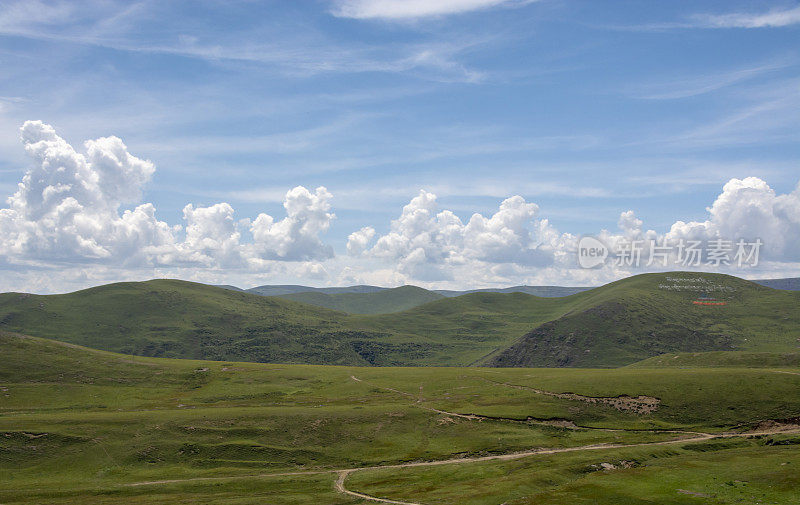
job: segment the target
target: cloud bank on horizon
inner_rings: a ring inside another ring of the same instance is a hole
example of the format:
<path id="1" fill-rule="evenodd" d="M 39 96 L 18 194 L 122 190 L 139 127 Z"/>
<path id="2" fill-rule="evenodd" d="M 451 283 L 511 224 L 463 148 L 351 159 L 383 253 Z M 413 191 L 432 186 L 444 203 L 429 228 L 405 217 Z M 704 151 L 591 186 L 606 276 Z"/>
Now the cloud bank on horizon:
<path id="1" fill-rule="evenodd" d="M 59 136 L 53 127 L 40 121 L 27 121 L 20 129 L 22 144 L 33 162 L 4 209 L 0 209 L 0 264 L 5 271 L 55 271 L 67 277 L 74 268 L 82 278 L 96 268 L 100 276 L 121 268 L 132 275 L 158 274 L 199 279 L 258 277 L 279 274 L 328 283 L 418 284 L 448 286 L 501 285 L 520 281 L 594 284 L 638 272 L 611 264 L 595 270 L 583 270 L 577 265 L 577 235 L 559 232 L 546 218 L 539 217 L 539 207 L 516 194 L 503 200 L 495 213 L 487 216 L 475 212 L 465 223 L 453 211 L 439 208 L 436 195 L 421 189 L 391 222 L 387 233 L 379 234 L 369 225 L 349 233 L 345 255 L 337 256 L 323 238 L 336 217 L 332 209 L 333 196 L 324 186 L 311 191 L 300 185 L 287 191 L 283 203 L 286 215 L 279 219 L 262 212 L 253 218 L 237 218 L 233 207 L 225 201 L 208 206 L 184 205 L 182 224 L 169 224 L 157 218 L 154 204 L 140 202 L 144 187 L 156 171 L 154 163 L 131 155 L 122 140 L 114 136 L 85 141 L 82 153 Z M 620 213 L 617 231 L 597 230 L 597 234 L 606 244 L 645 239 L 661 241 L 757 238 L 764 242 L 763 259 L 768 271 L 795 268 L 800 262 L 800 183 L 791 194 L 778 194 L 764 181 L 755 177 L 729 180 L 710 207 L 706 221 L 677 221 L 664 233 L 645 229 L 633 210 Z M 131 209 L 122 210 L 125 204 L 137 204 Z"/>

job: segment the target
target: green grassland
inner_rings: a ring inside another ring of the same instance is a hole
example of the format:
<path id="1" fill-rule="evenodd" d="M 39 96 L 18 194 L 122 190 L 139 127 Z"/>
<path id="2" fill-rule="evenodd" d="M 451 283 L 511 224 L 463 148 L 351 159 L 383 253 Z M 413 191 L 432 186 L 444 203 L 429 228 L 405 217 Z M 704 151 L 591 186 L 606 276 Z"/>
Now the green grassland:
<path id="1" fill-rule="evenodd" d="M 494 366 L 523 366 L 616 367 L 665 353 L 728 350 L 755 352 L 797 352 L 800 344 L 800 292 L 773 290 L 729 275 L 680 273 L 640 275 L 563 298 L 542 298 L 520 293 L 475 293 L 432 301 L 408 310 L 388 314 L 356 315 L 283 299 L 174 280 L 112 284 L 68 294 L 43 296 L 14 293 L 0 294 L 0 328 L 121 353 L 162 357 L 283 363 L 397 366 L 464 366 L 482 364 Z M 707 291 L 728 303 L 724 306 L 698 306 L 691 302 Z M 388 290 L 396 296 L 412 290 Z M 361 296 L 385 296 L 386 291 Z"/>
<path id="2" fill-rule="evenodd" d="M 359 469 L 347 477 L 347 489 L 419 503 L 630 503 L 692 503 L 696 495 L 678 493 L 677 488 L 717 496 L 717 503 L 734 503 L 748 492 L 774 503 L 790 503 L 797 483 L 798 435 L 791 434 L 647 445 L 696 436 L 696 432 L 718 434 L 758 430 L 776 420 L 791 422 L 800 416 L 800 376 L 797 368 L 726 368 L 518 369 L 410 367 L 406 368 L 295 365 L 165 359 L 124 355 L 18 334 L 0 332 L 0 503 L 103 503 L 189 503 L 352 504 L 368 502 L 335 490 L 338 470 Z M 570 453 L 533 455 L 509 461 L 466 462 L 416 468 L 380 469 L 387 465 L 511 454 L 538 448 L 573 449 Z M 614 398 L 647 396 L 657 401 L 657 409 L 644 414 L 587 399 Z M 592 444 L 636 445 L 628 448 L 581 450 Z M 620 466 L 618 470 L 596 470 L 603 461 Z M 621 468 L 620 461 L 636 461 L 632 468 Z"/>
<path id="3" fill-rule="evenodd" d="M 800 437 L 793 435 L 691 444 L 544 455 L 507 462 L 488 462 L 456 466 L 363 471 L 354 473 L 347 482 L 350 487 L 370 495 L 422 503 L 477 505 L 503 503 L 509 505 L 559 505 L 567 503 L 585 505 L 642 505 L 735 504 L 746 503 L 797 504 L 800 485 Z M 603 464 L 615 466 L 604 470 Z"/>
<path id="4" fill-rule="evenodd" d="M 680 367 L 687 368 L 710 367 L 746 367 L 753 368 L 776 367 L 800 367 L 800 352 L 777 353 L 761 352 L 727 351 L 710 351 L 712 352 L 663 354 L 628 365 L 628 368 L 657 368 L 668 367 L 673 368 Z"/>
<path id="5" fill-rule="evenodd" d="M 332 294 L 316 291 L 312 291 L 280 295 L 280 298 L 331 309 L 352 314 L 379 314 L 397 312 L 411 309 L 429 302 L 444 298 L 443 295 L 414 286 L 403 286 L 398 288 L 388 289 L 372 293 L 342 293 Z"/>

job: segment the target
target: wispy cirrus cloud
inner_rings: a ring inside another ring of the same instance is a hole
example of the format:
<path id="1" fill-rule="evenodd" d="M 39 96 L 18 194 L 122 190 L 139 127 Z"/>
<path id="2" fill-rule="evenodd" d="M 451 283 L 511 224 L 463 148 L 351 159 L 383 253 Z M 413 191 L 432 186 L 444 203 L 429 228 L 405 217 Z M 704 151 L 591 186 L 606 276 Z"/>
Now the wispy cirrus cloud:
<path id="1" fill-rule="evenodd" d="M 339 0 L 334 2 L 334 6 L 331 12 L 337 17 L 363 19 L 406 20 L 441 16 L 455 14 L 501 6 L 512 7 L 531 3 L 537 0 L 439 0 L 435 1 L 427 0 Z"/>
<path id="2" fill-rule="evenodd" d="M 756 78 L 765 74 L 792 66 L 796 62 L 787 60 L 782 60 L 729 71 L 725 71 L 658 82 L 640 86 L 633 90 L 633 95 L 637 98 L 651 100 L 665 100 L 687 98 L 706 94 Z"/>
<path id="3" fill-rule="evenodd" d="M 52 2 L 48 4 L 36 0 L 32 0 L 27 2 L 13 2 L 5 5 L 0 14 L 0 29 L 18 29 L 25 27 L 62 24 L 67 20 L 73 20 L 76 13 L 76 7 L 65 2 Z"/>
<path id="4" fill-rule="evenodd" d="M 490 42 L 492 37 L 460 36 L 436 37 L 389 46 L 378 47 L 353 41 L 348 43 L 332 40 L 324 34 L 308 29 L 301 34 L 295 31 L 257 25 L 247 30 L 221 36 L 210 26 L 199 24 L 178 25 L 160 18 L 148 1 L 130 4 L 110 2 L 87 2 L 81 8 L 67 2 L 57 2 L 50 5 L 35 0 L 11 2 L 0 11 L 0 35 L 50 42 L 108 49 L 125 52 L 172 56 L 211 62 L 248 64 L 274 68 L 291 77 L 307 77 L 322 74 L 343 74 L 374 73 L 403 74 L 435 82 L 477 82 L 485 79 L 485 74 L 461 61 L 463 53 Z M 165 25 L 160 37 L 143 37 L 140 27 L 145 24 Z"/>
<path id="5" fill-rule="evenodd" d="M 685 29 L 744 29 L 779 28 L 792 26 L 800 24 L 800 5 L 789 8 L 777 8 L 762 12 L 732 12 L 715 14 L 711 13 L 698 13 L 686 16 L 674 21 L 669 21 L 624 25 L 604 25 L 603 28 L 622 31 L 645 32 L 661 32 Z"/>
<path id="6" fill-rule="evenodd" d="M 273 66 L 281 69 L 289 76 L 300 77 L 331 73 L 370 73 L 405 74 L 436 82 L 477 82 L 485 79 L 485 74 L 457 60 L 461 52 L 474 46 L 475 41 L 407 44 L 387 52 L 382 52 L 367 48 L 338 46 L 327 43 L 316 44 L 305 41 L 289 44 L 248 44 L 244 41 L 234 42 L 229 45 L 199 42 L 187 39 L 161 44 L 141 43 L 135 40 L 64 34 L 55 34 L 23 29 L 5 30 L 0 27 L 0 34 L 12 35 L 26 38 L 98 47 L 134 53 L 144 53 L 168 55 L 214 62 L 240 62 Z"/>
<path id="7" fill-rule="evenodd" d="M 800 107 L 800 78 L 791 78 L 748 91 L 749 102 L 731 111 L 727 114 L 706 124 L 699 125 L 675 137 L 673 141 L 678 142 L 685 146 L 713 146 L 728 145 L 737 146 L 786 142 L 796 142 L 800 137 L 797 130 Z"/>
<path id="8" fill-rule="evenodd" d="M 693 18 L 698 26 L 709 28 L 758 28 L 781 27 L 800 24 L 800 6 L 786 9 L 774 9 L 764 13 L 734 13 L 718 14 L 714 15 L 710 14 L 696 15 Z"/>

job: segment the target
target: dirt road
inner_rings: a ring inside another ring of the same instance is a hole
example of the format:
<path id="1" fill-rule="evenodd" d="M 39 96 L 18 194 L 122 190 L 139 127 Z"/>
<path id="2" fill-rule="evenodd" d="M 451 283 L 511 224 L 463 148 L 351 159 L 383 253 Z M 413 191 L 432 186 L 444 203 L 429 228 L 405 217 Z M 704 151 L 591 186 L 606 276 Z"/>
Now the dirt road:
<path id="1" fill-rule="evenodd" d="M 640 447 L 661 446 L 705 441 L 716 438 L 730 438 L 793 433 L 800 433 L 800 427 L 790 428 L 786 426 L 777 426 L 773 428 L 750 432 L 714 434 L 698 432 L 671 430 L 663 432 L 684 435 L 679 438 L 663 441 L 626 444 L 598 444 L 561 448 L 538 448 L 519 452 L 486 456 L 462 457 L 439 460 L 404 463 L 353 468 L 303 471 L 223 477 L 207 477 L 140 482 L 128 484 L 126 486 L 137 486 L 160 485 L 198 481 L 232 480 L 241 479 L 337 473 L 335 488 L 338 492 L 370 501 L 399 505 L 422 505 L 418 503 L 401 501 L 373 496 L 347 489 L 346 484 L 347 477 L 355 472 L 361 471 L 414 468 L 458 464 L 467 464 L 491 461 L 506 461 L 542 455 Z M 443 414 L 473 420 L 481 420 L 482 416 L 453 413 L 431 408 L 426 409 Z M 391 388 L 381 388 L 409 397 L 416 396 Z M 355 376 L 350 376 L 355 381 L 368 384 Z"/>

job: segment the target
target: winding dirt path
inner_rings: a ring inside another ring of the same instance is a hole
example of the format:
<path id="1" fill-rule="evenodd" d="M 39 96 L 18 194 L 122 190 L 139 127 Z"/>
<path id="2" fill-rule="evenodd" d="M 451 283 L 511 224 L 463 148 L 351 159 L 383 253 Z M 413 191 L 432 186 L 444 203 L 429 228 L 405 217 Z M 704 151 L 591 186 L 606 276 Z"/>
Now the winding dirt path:
<path id="1" fill-rule="evenodd" d="M 327 474 L 336 474 L 335 489 L 340 493 L 370 501 L 398 505 L 422 505 L 415 502 L 401 501 L 378 497 L 348 489 L 345 484 L 347 479 L 353 472 L 427 467 L 456 464 L 466 464 L 493 461 L 508 461 L 540 455 L 644 447 L 651 447 L 700 442 L 718 438 L 733 438 L 780 434 L 800 433 L 800 427 L 787 429 L 787 426 L 776 426 L 768 429 L 746 432 L 712 434 L 708 433 L 674 430 L 657 431 L 661 433 L 672 433 L 683 437 L 664 441 L 621 444 L 606 443 L 560 448 L 537 448 L 519 452 L 482 456 L 451 458 L 447 459 L 339 469 L 313 470 L 273 473 L 267 473 L 222 477 L 202 477 L 139 482 L 126 484 L 125 486 L 137 486 L 160 485 L 200 481 L 212 481 Z M 377 386 L 351 375 L 352 380 L 390 391 L 408 397 L 416 398 L 414 405 L 441 414 L 472 420 L 494 419 L 478 415 L 454 413 L 418 405 L 422 400 L 415 395 L 392 388 Z M 606 431 L 641 431 L 639 430 L 607 429 L 596 429 Z M 579 426 L 573 429 L 584 429 Z M 525 422 L 517 420 L 508 421 Z"/>
<path id="2" fill-rule="evenodd" d="M 382 503 L 386 503 L 400 505 L 421 505 L 419 503 L 399 501 L 376 497 L 362 493 L 346 489 L 344 483 L 347 477 L 354 470 L 342 470 L 338 472 L 338 477 L 335 483 L 336 490 L 344 494 Z"/>
<path id="3" fill-rule="evenodd" d="M 695 436 L 664 441 L 627 444 L 598 444 L 561 448 L 540 448 L 512 453 L 484 456 L 451 458 L 447 459 L 341 469 L 316 470 L 221 477 L 204 477 L 140 482 L 127 484 L 124 486 L 138 486 L 159 485 L 200 481 L 239 480 L 239 479 L 328 474 L 333 473 L 337 474 L 335 489 L 341 493 L 371 501 L 399 505 L 422 505 L 418 503 L 401 501 L 373 496 L 348 489 L 345 484 L 347 478 L 351 473 L 363 471 L 427 467 L 457 464 L 466 464 L 493 461 L 509 461 L 539 455 L 547 455 L 572 452 L 580 452 L 641 447 L 650 447 L 699 442 L 717 438 L 735 438 L 779 434 L 800 433 L 800 428 L 790 429 L 775 429 L 738 433 L 729 433 L 717 434 L 699 433 Z"/>
<path id="4" fill-rule="evenodd" d="M 650 447 L 689 443 L 705 441 L 717 438 L 737 438 L 764 435 L 795 433 L 800 433 L 800 427 L 792 430 L 785 430 L 773 429 L 753 432 L 714 434 L 701 433 L 689 438 L 682 438 L 664 441 L 627 444 L 599 444 L 562 448 L 542 448 L 519 452 L 495 455 L 474 457 L 464 457 L 441 460 L 427 461 L 336 470 L 338 477 L 336 484 L 336 489 L 343 493 L 374 501 L 385 503 L 407 505 L 421 505 L 416 503 L 399 501 L 376 497 L 350 490 L 345 487 L 345 481 L 350 474 L 360 471 L 413 468 L 458 464 L 477 463 L 491 461 L 509 461 L 539 455 L 547 455 L 563 453 L 643 447 Z"/>

